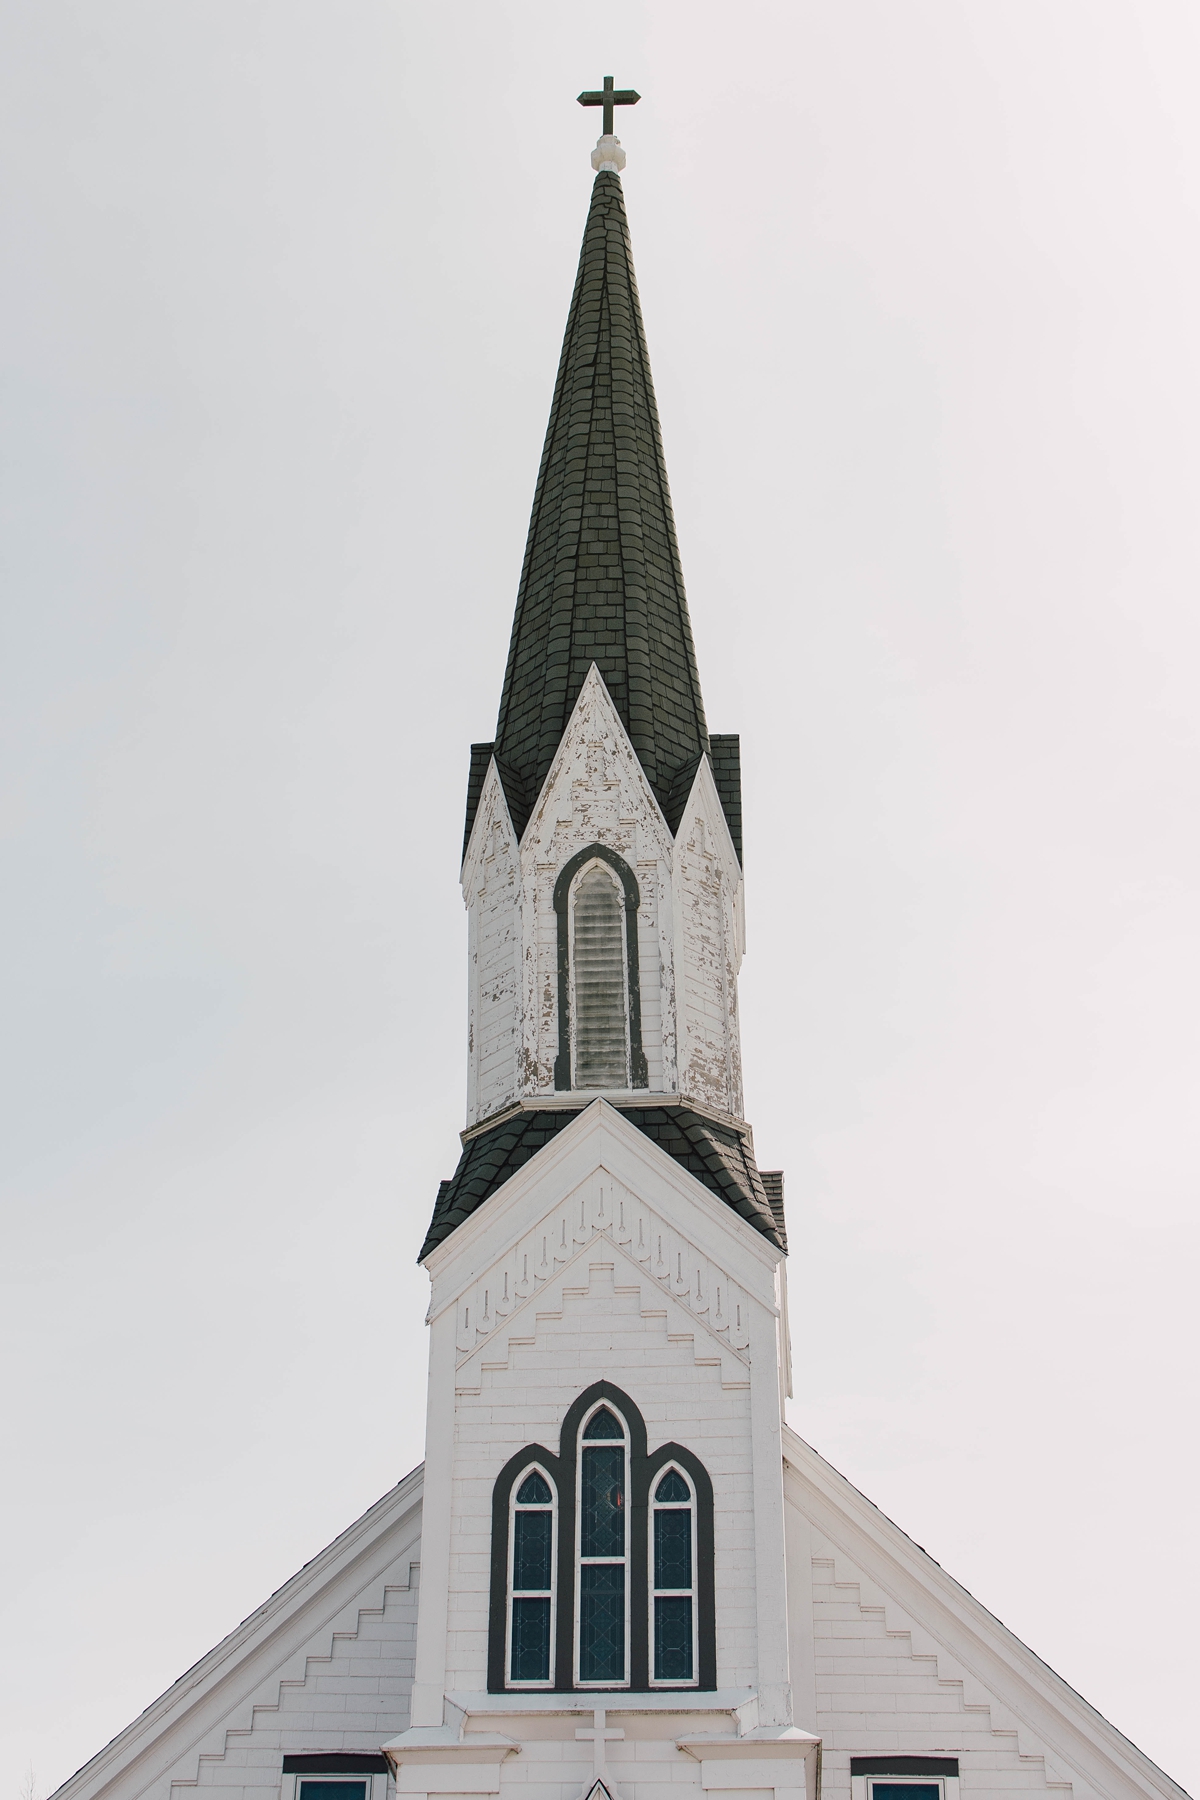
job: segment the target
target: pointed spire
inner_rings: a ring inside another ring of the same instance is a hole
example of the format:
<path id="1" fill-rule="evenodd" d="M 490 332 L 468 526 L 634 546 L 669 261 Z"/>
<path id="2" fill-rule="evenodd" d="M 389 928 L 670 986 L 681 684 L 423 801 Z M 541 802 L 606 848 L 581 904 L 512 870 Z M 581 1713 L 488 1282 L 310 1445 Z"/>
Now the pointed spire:
<path id="1" fill-rule="evenodd" d="M 673 831 L 701 757 L 709 747 L 619 175 L 605 167 L 595 180 L 537 482 L 494 747 L 515 827 L 522 834 L 590 666 L 595 660 Z"/>

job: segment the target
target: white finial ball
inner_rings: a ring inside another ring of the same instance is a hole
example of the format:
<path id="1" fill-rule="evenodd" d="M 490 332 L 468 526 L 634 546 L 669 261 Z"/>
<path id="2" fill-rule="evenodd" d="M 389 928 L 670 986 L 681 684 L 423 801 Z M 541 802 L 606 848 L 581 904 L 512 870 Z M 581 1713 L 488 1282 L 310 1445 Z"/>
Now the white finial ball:
<path id="1" fill-rule="evenodd" d="M 610 171 L 619 174 L 625 167 L 627 158 L 618 138 L 611 134 L 605 134 L 598 139 L 597 144 L 591 155 L 591 165 L 596 172 Z"/>

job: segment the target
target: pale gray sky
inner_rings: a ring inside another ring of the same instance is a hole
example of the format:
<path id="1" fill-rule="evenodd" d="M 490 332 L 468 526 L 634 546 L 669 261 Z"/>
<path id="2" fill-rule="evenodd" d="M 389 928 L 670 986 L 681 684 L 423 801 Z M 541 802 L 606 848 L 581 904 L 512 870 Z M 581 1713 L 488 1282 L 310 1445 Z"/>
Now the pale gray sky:
<path id="1" fill-rule="evenodd" d="M 32 1761 L 42 1793 L 63 1778 L 422 1455 L 426 1281 L 412 1261 L 463 1118 L 465 929 L 456 883 L 468 741 L 491 736 L 533 481 L 589 191 L 595 121 L 573 98 L 610 71 L 645 97 L 618 125 L 630 155 L 625 185 L 710 724 L 743 735 L 750 946 L 742 984 L 747 1100 L 762 1164 L 787 1170 L 799 1430 L 1168 1772 L 1195 1783 L 1196 1291 L 1200 957 L 1196 674 L 1200 380 L 1200 21 L 1186 0 L 740 0 L 561 5 L 561 1 L 2 0 L 4 494 L 5 1381 L 0 1800 Z"/>

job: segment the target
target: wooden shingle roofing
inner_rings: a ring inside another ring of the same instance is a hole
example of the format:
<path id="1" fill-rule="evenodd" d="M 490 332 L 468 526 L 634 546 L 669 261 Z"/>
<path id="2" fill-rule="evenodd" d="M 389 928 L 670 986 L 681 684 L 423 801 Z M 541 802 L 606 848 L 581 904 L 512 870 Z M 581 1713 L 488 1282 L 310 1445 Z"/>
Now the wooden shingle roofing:
<path id="1" fill-rule="evenodd" d="M 535 492 L 494 744 L 474 746 L 466 826 L 468 839 L 489 754 L 494 752 L 515 829 L 521 837 L 593 660 L 597 665 L 671 830 L 675 830 L 701 756 L 713 754 L 705 720 L 620 179 L 603 171 L 595 179 Z M 736 740 L 722 739 L 720 788 L 740 848 L 740 793 L 737 789 Z"/>

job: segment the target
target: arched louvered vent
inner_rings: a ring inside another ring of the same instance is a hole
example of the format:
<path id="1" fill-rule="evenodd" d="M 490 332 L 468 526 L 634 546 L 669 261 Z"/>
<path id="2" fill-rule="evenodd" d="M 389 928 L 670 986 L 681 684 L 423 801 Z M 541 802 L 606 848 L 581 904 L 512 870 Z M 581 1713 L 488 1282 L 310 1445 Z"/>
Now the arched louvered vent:
<path id="1" fill-rule="evenodd" d="M 575 1058 L 574 1085 L 579 1088 L 622 1089 L 629 1087 L 624 910 L 621 889 L 607 867 L 594 864 L 580 876 L 573 897 L 572 957 L 574 994 Z"/>

